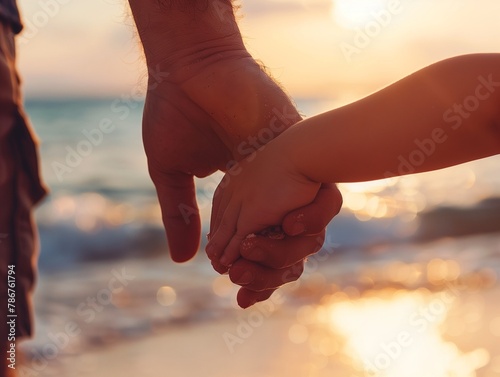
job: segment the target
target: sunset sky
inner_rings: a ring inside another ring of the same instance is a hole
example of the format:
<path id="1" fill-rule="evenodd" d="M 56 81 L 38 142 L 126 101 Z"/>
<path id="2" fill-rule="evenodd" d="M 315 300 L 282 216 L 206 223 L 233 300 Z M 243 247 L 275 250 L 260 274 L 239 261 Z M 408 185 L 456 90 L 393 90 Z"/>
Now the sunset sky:
<path id="1" fill-rule="evenodd" d="M 250 51 L 264 62 L 294 97 L 348 101 L 367 94 L 435 61 L 460 54 L 476 52 L 496 52 L 500 50 L 500 29 L 498 25 L 500 6 L 499 0 L 482 0 L 480 7 L 476 0 L 245 0 L 242 4 L 241 28 Z M 132 20 L 127 15 L 126 0 L 61 0 L 62 5 L 56 0 L 19 0 L 27 28 L 18 41 L 21 70 L 25 80 L 25 89 L 28 97 L 110 97 L 128 93 L 144 76 L 144 69 L 135 38 Z M 360 37 L 358 31 L 367 29 L 373 36 Z M 391 14 L 389 19 L 377 19 L 375 13 Z M 57 3 L 59 9 L 47 8 L 46 3 Z M 365 41 L 356 43 L 356 36 Z"/>

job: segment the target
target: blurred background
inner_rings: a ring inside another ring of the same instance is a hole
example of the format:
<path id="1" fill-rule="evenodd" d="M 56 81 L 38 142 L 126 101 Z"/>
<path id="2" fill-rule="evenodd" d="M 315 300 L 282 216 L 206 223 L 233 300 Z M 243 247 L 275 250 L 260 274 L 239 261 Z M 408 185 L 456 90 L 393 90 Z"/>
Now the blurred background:
<path id="1" fill-rule="evenodd" d="M 495 157 L 432 173 L 374 182 L 340 185 L 345 204 L 341 214 L 331 223 L 323 252 L 309 260 L 303 279 L 282 289 L 270 301 L 245 311 L 236 308 L 236 288 L 212 270 L 203 252 L 185 266 L 170 263 L 154 189 L 147 173 L 141 138 L 142 101 L 134 97 L 138 89 L 144 91 L 145 67 L 125 0 L 47 1 L 20 0 L 26 28 L 18 40 L 20 70 L 23 76 L 27 110 L 40 139 L 43 174 L 52 194 L 36 212 L 41 241 L 40 272 L 36 296 L 36 337 L 23 345 L 26 355 L 20 376 L 202 376 L 369 376 L 500 377 L 500 319 L 498 274 L 500 270 L 500 157 Z M 289 91 L 303 113 L 309 116 L 357 100 L 429 64 L 455 55 L 479 52 L 498 52 L 500 3 L 495 0 L 250 0 L 241 2 L 241 27 L 249 49 Z M 198 182 L 198 194 L 206 232 L 215 177 Z M 78 145 L 104 122 L 116 127 L 78 155 Z"/>

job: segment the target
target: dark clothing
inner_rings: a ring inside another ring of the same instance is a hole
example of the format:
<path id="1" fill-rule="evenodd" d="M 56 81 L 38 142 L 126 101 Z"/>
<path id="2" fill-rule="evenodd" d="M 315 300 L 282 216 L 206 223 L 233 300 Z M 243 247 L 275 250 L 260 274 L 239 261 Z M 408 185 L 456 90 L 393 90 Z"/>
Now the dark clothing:
<path id="1" fill-rule="evenodd" d="M 0 304 L 0 316 L 4 321 L 9 313 L 7 304 L 10 291 L 7 283 L 10 266 L 15 274 L 15 296 L 16 332 L 17 336 L 30 336 L 32 332 L 32 309 L 31 300 L 36 274 L 37 241 L 35 228 L 32 221 L 32 208 L 45 196 L 45 189 L 40 179 L 36 144 L 28 121 L 24 113 L 20 89 L 20 81 L 16 70 L 14 33 L 10 23 L 0 22 Z"/>
<path id="2" fill-rule="evenodd" d="M 15 33 L 19 33 L 22 29 L 22 24 L 21 22 L 18 8 L 16 4 L 16 0 L 0 0 L 0 20 L 10 25 Z"/>

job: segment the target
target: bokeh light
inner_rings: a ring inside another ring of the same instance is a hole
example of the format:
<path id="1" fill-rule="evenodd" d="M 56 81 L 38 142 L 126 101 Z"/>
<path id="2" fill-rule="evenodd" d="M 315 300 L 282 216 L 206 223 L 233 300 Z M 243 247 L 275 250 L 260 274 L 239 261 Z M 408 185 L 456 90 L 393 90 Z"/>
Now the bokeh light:
<path id="1" fill-rule="evenodd" d="M 177 296 L 175 289 L 169 286 L 164 286 L 159 289 L 157 293 L 157 300 L 160 305 L 165 306 L 170 306 L 174 304 L 176 302 Z"/>

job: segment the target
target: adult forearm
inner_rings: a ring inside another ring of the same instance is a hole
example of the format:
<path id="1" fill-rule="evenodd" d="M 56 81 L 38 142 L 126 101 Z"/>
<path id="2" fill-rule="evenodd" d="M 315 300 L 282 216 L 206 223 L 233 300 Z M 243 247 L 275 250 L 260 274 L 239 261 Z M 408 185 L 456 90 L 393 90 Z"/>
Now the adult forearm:
<path id="1" fill-rule="evenodd" d="M 190 63 L 183 59 L 196 59 L 202 52 L 206 55 L 222 53 L 226 50 L 234 51 L 238 49 L 244 50 L 242 39 L 236 22 L 232 5 L 230 0 L 129 0 L 130 5 L 141 40 L 149 66 L 160 64 L 165 67 L 177 68 Z"/>
<path id="2" fill-rule="evenodd" d="M 321 182 L 363 181 L 438 169 L 500 153 L 500 133 L 498 129 L 500 109 L 500 54 L 484 54 L 458 57 L 432 65 L 358 102 L 303 121 L 292 133 L 283 137 L 289 137 L 301 171 L 312 179 Z"/>

